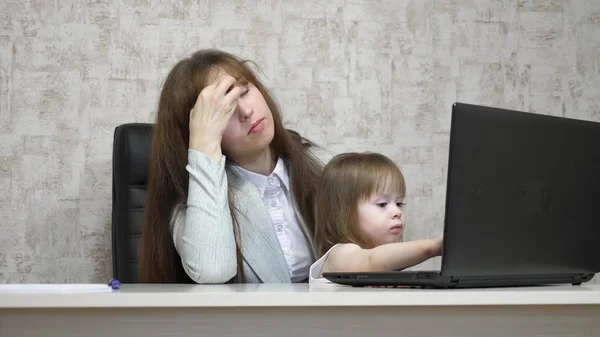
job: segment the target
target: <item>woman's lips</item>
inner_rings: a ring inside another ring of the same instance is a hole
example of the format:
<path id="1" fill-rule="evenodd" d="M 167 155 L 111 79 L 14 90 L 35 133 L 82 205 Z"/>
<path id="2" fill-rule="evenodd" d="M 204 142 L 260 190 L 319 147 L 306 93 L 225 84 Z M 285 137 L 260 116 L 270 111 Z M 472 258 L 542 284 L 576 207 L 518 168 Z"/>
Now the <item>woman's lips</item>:
<path id="1" fill-rule="evenodd" d="M 249 131 L 249 133 L 254 133 L 262 131 L 262 130 L 264 126 L 264 118 L 262 118 L 253 123 Z"/>

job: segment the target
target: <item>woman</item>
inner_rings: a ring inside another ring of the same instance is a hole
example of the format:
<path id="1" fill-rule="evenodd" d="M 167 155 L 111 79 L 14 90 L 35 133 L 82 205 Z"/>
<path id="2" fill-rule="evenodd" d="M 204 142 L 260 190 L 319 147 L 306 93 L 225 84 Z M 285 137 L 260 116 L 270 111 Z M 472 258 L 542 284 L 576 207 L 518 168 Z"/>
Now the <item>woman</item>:
<path id="1" fill-rule="evenodd" d="M 232 282 L 267 283 L 303 282 L 307 280 L 309 267 L 315 260 L 316 254 L 312 240 L 314 232 L 313 195 L 323 166 L 312 151 L 311 143 L 283 127 L 282 118 L 276 103 L 245 61 L 219 50 L 202 50 L 177 63 L 167 77 L 160 96 L 154 131 L 141 250 L 140 282 L 163 283 L 190 281 L 203 284 Z"/>

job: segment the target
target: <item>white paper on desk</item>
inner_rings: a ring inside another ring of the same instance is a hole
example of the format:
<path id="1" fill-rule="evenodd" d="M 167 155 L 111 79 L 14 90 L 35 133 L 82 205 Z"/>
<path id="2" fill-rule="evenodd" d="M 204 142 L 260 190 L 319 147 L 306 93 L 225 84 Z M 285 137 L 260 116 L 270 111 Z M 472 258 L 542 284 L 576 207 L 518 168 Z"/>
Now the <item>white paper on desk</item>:
<path id="1" fill-rule="evenodd" d="M 88 293 L 111 292 L 112 288 L 106 284 L 0 284 L 0 294 L 7 294 L 44 293 Z"/>

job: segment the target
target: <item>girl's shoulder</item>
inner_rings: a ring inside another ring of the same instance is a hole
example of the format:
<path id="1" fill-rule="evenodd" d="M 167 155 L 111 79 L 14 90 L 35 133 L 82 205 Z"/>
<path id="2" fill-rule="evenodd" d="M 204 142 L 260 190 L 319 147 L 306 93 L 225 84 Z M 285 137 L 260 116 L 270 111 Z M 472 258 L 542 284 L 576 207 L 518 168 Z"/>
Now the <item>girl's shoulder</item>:
<path id="1" fill-rule="evenodd" d="M 353 247 L 361 248 L 353 243 L 339 243 L 332 246 L 327 252 L 311 265 L 309 272 L 309 283 L 319 282 L 323 282 L 322 273 L 327 270 L 325 267 L 327 262 L 331 257 L 338 258 L 342 255 L 344 255 L 344 251 L 355 249 L 357 249 Z M 340 251 L 343 254 L 339 254 Z"/>
<path id="2" fill-rule="evenodd" d="M 335 259 L 339 258 L 343 258 L 346 256 L 362 249 L 360 246 L 354 243 L 340 243 L 331 247 L 326 254 L 331 258 Z"/>

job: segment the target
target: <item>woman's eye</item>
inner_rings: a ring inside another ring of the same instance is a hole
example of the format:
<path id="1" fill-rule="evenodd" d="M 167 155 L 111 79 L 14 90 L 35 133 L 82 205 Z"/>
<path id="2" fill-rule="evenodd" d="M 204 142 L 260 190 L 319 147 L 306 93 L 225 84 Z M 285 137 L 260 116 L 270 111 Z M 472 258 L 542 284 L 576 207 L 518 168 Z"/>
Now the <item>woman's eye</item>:
<path id="1" fill-rule="evenodd" d="M 242 92 L 240 96 L 242 97 L 246 95 L 249 91 L 249 89 L 246 89 L 246 90 Z"/>

